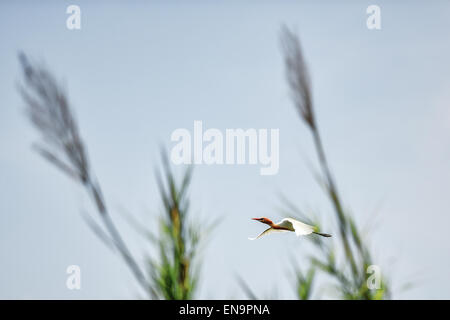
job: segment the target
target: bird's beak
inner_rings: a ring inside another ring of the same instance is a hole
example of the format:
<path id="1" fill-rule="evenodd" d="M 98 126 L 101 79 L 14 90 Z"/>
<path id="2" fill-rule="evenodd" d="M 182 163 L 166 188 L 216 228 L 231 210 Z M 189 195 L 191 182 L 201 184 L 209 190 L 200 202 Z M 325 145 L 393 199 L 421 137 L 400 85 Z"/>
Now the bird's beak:
<path id="1" fill-rule="evenodd" d="M 252 220 L 260 221 L 259 220 L 261 219 L 259 218 L 252 218 Z"/>

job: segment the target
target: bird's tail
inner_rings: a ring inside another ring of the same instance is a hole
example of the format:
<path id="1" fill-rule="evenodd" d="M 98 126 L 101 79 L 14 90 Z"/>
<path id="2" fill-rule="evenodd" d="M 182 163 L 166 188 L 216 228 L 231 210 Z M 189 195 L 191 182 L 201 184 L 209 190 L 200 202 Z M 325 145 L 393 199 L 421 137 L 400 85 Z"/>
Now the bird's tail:
<path id="1" fill-rule="evenodd" d="M 325 237 L 333 237 L 329 234 L 317 232 L 312 232 L 315 234 Z"/>

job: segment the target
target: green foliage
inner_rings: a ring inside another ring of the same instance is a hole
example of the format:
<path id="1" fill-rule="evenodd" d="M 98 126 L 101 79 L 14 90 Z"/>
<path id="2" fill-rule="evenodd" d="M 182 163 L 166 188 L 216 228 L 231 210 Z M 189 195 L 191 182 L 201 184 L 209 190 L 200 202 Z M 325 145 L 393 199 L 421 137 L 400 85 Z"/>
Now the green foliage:
<path id="1" fill-rule="evenodd" d="M 300 269 L 296 270 L 296 286 L 297 295 L 300 300 L 307 300 L 311 298 L 313 281 L 316 273 L 316 269 L 312 267 L 306 272 L 308 273 L 304 274 L 303 274 Z"/>
<path id="2" fill-rule="evenodd" d="M 177 185 L 173 174 L 167 164 L 168 162 L 164 155 L 165 166 L 163 171 L 164 179 L 164 183 L 158 171 L 157 173 L 159 189 L 163 204 L 163 213 L 160 218 L 160 233 L 157 241 L 159 250 L 159 259 L 150 259 L 149 262 L 153 289 L 158 298 L 174 300 L 185 299 L 193 299 L 198 279 L 198 273 L 194 266 L 194 261 L 198 248 L 201 233 L 198 226 L 188 223 L 189 200 L 187 195 L 191 178 L 192 169 L 189 169 L 185 172 L 180 184 L 181 185 Z"/>

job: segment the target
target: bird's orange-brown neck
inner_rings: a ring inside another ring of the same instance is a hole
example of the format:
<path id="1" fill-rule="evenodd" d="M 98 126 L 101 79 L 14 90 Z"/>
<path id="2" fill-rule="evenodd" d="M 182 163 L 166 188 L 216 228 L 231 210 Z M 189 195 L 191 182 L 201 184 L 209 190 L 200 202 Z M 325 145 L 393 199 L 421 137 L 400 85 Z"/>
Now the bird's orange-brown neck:
<path id="1" fill-rule="evenodd" d="M 292 231 L 288 228 L 280 226 L 278 224 L 272 223 L 274 222 L 267 218 L 262 217 L 264 218 L 252 218 L 252 219 L 268 225 L 272 228 L 274 229 L 281 230 L 285 230 Z"/>
<path id="2" fill-rule="evenodd" d="M 263 217 L 261 218 L 252 218 L 252 219 L 268 225 L 272 227 L 274 225 L 275 225 L 270 219 Z"/>

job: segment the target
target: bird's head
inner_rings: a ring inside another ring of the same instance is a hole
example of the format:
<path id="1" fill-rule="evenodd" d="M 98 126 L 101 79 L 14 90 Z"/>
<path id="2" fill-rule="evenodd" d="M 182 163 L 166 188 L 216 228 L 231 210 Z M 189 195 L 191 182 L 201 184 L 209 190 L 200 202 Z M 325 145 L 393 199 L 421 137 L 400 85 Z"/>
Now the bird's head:
<path id="1" fill-rule="evenodd" d="M 252 219 L 260 222 L 266 224 L 270 225 L 274 223 L 269 219 L 264 217 L 260 217 L 262 218 L 252 218 Z"/>

